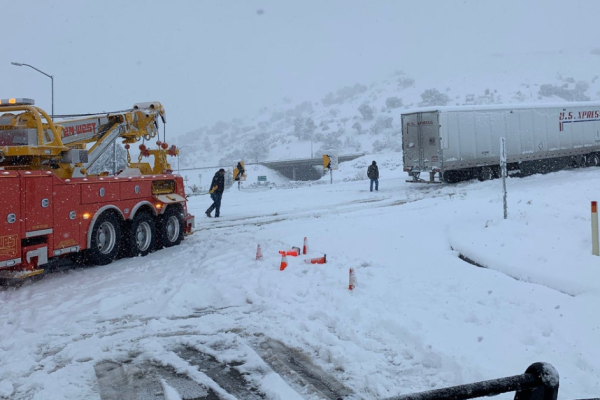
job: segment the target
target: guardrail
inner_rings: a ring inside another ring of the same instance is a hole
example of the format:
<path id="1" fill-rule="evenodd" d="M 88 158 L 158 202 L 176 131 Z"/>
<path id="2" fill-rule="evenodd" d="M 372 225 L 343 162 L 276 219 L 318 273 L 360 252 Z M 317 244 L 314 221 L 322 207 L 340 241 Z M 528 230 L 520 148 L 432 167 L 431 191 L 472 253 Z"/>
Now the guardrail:
<path id="1" fill-rule="evenodd" d="M 507 392 L 516 391 L 514 400 L 556 400 L 558 395 L 559 381 L 559 375 L 553 366 L 547 363 L 538 362 L 530 365 L 526 370 L 524 374 L 452 387 L 392 397 L 387 398 L 383 400 L 458 400 L 492 396 Z M 594 398 L 586 400 L 600 400 L 600 398 Z"/>

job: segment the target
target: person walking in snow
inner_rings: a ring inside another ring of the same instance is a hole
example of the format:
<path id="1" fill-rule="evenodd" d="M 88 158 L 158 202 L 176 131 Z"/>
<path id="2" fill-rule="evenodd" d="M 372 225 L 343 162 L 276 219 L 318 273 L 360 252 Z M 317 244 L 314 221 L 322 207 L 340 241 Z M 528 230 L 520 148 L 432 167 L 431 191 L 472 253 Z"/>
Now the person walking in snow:
<path id="1" fill-rule="evenodd" d="M 211 198 L 213 201 L 212 205 L 206 210 L 205 214 L 210 218 L 211 217 L 211 212 L 215 209 L 215 217 L 219 217 L 220 213 L 221 201 L 224 190 L 225 171 L 222 167 L 220 170 L 215 173 L 211 183 L 211 188 L 209 191 Z"/>
<path id="2" fill-rule="evenodd" d="M 378 191 L 378 183 L 379 173 L 376 161 L 372 161 L 372 164 L 368 167 L 367 174 L 367 175 L 370 180 L 370 190 L 372 193 L 373 189 L 373 185 L 375 182 L 375 190 Z"/>
<path id="3" fill-rule="evenodd" d="M 236 167 L 234 170 L 235 176 L 233 180 L 238 182 L 238 190 L 241 190 L 241 182 L 244 177 L 245 171 L 241 160 L 240 162 L 238 162 Z M 237 174 L 236 172 L 237 169 Z"/>
<path id="4" fill-rule="evenodd" d="M 242 161 L 239 161 L 236 167 L 237 171 L 238 171 L 236 177 L 233 179 L 236 181 L 240 181 L 245 173 L 245 170 L 242 164 Z"/>

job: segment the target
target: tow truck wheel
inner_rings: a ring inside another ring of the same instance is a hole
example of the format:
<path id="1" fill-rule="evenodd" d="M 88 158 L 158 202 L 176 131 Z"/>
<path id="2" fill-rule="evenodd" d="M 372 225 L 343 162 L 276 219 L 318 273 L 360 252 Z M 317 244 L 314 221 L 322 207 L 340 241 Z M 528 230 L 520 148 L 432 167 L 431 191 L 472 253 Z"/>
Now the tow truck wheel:
<path id="1" fill-rule="evenodd" d="M 118 244 L 120 240 L 121 234 L 120 224 L 116 216 L 111 213 L 105 212 L 99 216 L 92 230 L 91 243 L 90 247 L 87 252 L 87 262 L 98 265 L 105 265 L 111 263 L 117 256 L 119 248 Z"/>
<path id="2" fill-rule="evenodd" d="M 163 215 L 159 217 L 158 224 L 158 243 L 159 247 L 171 247 L 180 244 L 184 235 L 184 218 L 182 214 L 182 210 L 178 207 L 170 206 Z"/>
<path id="3" fill-rule="evenodd" d="M 154 250 L 156 241 L 156 227 L 153 219 L 149 214 L 142 212 L 135 216 L 129 228 L 128 237 L 128 250 L 130 256 L 144 256 Z"/>

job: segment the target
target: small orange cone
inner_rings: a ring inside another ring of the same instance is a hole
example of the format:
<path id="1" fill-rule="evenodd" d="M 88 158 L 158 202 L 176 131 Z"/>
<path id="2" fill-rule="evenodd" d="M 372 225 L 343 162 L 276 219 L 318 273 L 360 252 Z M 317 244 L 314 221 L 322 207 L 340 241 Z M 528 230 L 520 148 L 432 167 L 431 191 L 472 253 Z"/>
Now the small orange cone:
<path id="1" fill-rule="evenodd" d="M 326 262 L 326 253 L 323 257 L 315 258 L 304 260 L 305 263 L 316 264 L 325 264 Z"/>
<path id="2" fill-rule="evenodd" d="M 353 290 L 355 288 L 356 284 L 356 280 L 355 273 L 353 268 L 350 268 L 349 271 L 349 290 Z"/>
<path id="3" fill-rule="evenodd" d="M 304 242 L 303 247 L 302 254 L 306 255 L 308 250 L 307 237 L 304 237 Z"/>
<path id="4" fill-rule="evenodd" d="M 287 259 L 285 254 L 283 254 L 280 266 L 280 271 L 283 271 L 288 266 Z"/>
<path id="5" fill-rule="evenodd" d="M 283 255 L 298 256 L 300 253 L 300 248 L 298 247 L 292 247 L 292 249 L 290 250 L 281 250 L 280 249 L 279 254 Z"/>
<path id="6" fill-rule="evenodd" d="M 260 244 L 258 244 L 257 249 L 256 256 L 256 260 L 263 260 L 263 256 Z"/>

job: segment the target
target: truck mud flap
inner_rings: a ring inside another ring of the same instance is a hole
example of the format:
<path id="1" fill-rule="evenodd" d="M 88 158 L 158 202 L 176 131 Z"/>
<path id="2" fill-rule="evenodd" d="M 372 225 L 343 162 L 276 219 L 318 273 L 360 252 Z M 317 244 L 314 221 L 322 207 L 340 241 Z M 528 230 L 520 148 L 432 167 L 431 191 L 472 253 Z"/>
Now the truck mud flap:
<path id="1" fill-rule="evenodd" d="M 41 279 L 45 273 L 45 269 L 39 269 L 31 271 L 0 271 L 0 286 L 7 287 L 19 287 L 28 282 L 32 282 Z"/>

